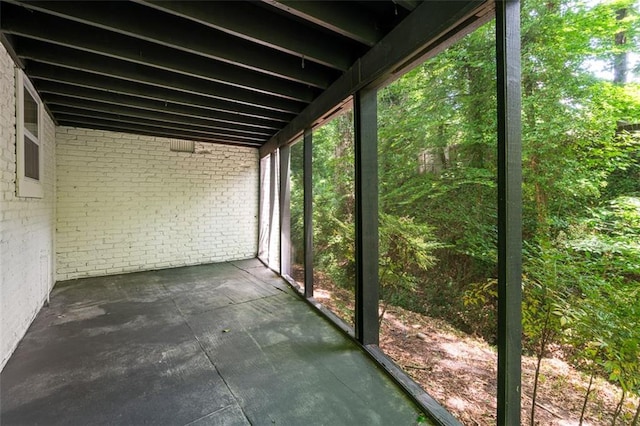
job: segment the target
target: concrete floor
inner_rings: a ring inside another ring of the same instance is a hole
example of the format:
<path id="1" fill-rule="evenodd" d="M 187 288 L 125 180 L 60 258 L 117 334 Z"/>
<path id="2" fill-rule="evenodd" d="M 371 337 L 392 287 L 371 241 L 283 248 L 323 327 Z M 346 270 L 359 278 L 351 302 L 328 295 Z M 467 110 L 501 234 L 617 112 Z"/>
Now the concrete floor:
<path id="1" fill-rule="evenodd" d="M 0 425 L 86 425 L 109 424 L 134 425 L 146 424 L 163 425 L 408 425 L 415 424 L 419 414 L 417 408 L 358 347 L 298 298 L 286 284 L 257 260 L 242 261 L 62 282 L 57 284 L 52 294 L 50 307 L 43 308 L 0 376 Z"/>

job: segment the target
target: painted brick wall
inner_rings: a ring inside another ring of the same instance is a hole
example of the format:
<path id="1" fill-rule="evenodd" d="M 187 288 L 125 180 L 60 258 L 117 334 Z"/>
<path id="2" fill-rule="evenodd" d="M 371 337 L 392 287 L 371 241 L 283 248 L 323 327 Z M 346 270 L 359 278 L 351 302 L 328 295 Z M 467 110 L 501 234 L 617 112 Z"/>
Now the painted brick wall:
<path id="1" fill-rule="evenodd" d="M 257 252 L 258 206 L 258 153 L 257 149 L 196 143 L 196 154 L 169 151 L 169 139 L 58 126 L 56 137 L 57 181 L 57 231 L 56 238 L 57 280 L 104 275 L 255 257 Z"/>
<path id="2" fill-rule="evenodd" d="M 55 131 L 54 122 L 45 114 L 43 121 L 43 134 L 41 138 L 44 167 L 43 183 L 44 187 L 44 199 L 16 198 L 16 138 L 15 77 L 14 64 L 4 47 L 0 45 L 0 247 L 0 369 L 2 369 L 42 305 L 53 284 L 55 208 L 55 150 L 54 145 Z"/>

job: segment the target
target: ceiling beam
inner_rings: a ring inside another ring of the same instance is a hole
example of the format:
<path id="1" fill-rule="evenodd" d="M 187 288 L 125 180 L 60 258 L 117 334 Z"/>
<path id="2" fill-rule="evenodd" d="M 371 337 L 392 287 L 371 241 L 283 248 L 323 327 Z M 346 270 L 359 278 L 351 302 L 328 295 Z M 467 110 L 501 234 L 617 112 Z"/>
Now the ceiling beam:
<path id="1" fill-rule="evenodd" d="M 71 108 L 69 107 L 60 106 L 52 110 L 60 121 L 66 121 L 90 119 L 99 120 L 99 122 L 110 121 L 119 125 L 121 124 L 143 126 L 160 130 L 187 132 L 193 135 L 198 135 L 209 138 L 222 138 L 235 140 L 241 142 L 258 143 L 262 143 L 267 139 L 242 135 L 237 135 L 223 131 L 207 130 L 199 128 L 193 128 L 183 124 L 183 125 L 156 120 L 144 119 L 133 119 L 127 116 L 121 116 L 117 114 L 112 114 L 98 113 L 94 111 Z"/>
<path id="2" fill-rule="evenodd" d="M 157 132 L 152 129 L 143 128 L 139 127 L 134 129 L 130 129 L 116 128 L 112 125 L 105 125 L 89 122 L 85 123 L 76 121 L 62 121 L 58 124 L 61 126 L 74 127 L 83 129 L 98 130 L 103 130 L 109 132 L 114 132 L 127 133 L 137 135 L 152 136 L 156 136 L 175 139 L 183 139 L 206 143 L 212 143 L 224 145 L 240 146 L 246 148 L 259 148 L 260 144 L 246 143 L 242 143 L 213 138 L 205 138 L 195 135 L 187 137 L 184 133 L 172 132 Z"/>
<path id="3" fill-rule="evenodd" d="M 343 71 L 349 68 L 355 60 L 364 50 L 355 43 L 340 37 L 323 32 L 275 12 L 271 12 L 257 5 L 240 1 L 213 1 L 209 2 L 166 0 L 133 0 L 139 3 L 200 23 L 238 37 L 308 60 Z"/>
<path id="4" fill-rule="evenodd" d="M 304 85 L 189 53 L 130 37 L 70 21 L 61 26 L 58 18 L 30 11 L 20 7 L 10 5 L 4 8 L 1 20 L 3 32 L 40 41 L 126 61 L 205 80 L 292 100 L 310 103 L 318 93 L 318 89 L 313 89 Z"/>
<path id="5" fill-rule="evenodd" d="M 289 143 L 306 129 L 341 102 L 365 86 L 381 84 L 394 76 L 398 76 L 407 71 L 406 66 L 423 58 L 450 42 L 458 34 L 471 28 L 478 19 L 474 12 L 485 9 L 486 3 L 475 0 L 461 0 L 457 1 L 425 1 L 384 38 L 364 55 L 346 72 L 301 113 L 259 150 L 262 158 L 281 146 Z"/>
<path id="6" fill-rule="evenodd" d="M 213 120 L 207 120 L 195 117 L 183 117 L 168 113 L 137 109 L 129 107 L 54 95 L 52 95 L 47 101 L 53 114 L 62 113 L 73 113 L 77 114 L 81 111 L 93 113 L 96 117 L 100 114 L 125 118 L 130 117 L 136 120 L 154 120 L 160 123 L 171 123 L 174 125 L 185 125 L 189 128 L 200 129 L 204 131 L 221 132 L 225 132 L 230 135 L 241 136 L 265 140 L 272 136 L 275 131 L 270 132 L 263 129 L 241 127 L 235 124 L 223 123 Z"/>
<path id="7" fill-rule="evenodd" d="M 407 10 L 411 11 L 415 9 L 421 2 L 421 0 L 393 0 L 394 2 L 395 3 Z"/>
<path id="8" fill-rule="evenodd" d="M 285 113 L 208 97 L 120 79 L 36 62 L 31 62 L 28 68 L 30 78 L 39 81 L 38 85 L 39 89 L 46 88 L 51 93 L 72 93 L 80 88 L 92 89 L 112 93 L 159 101 L 165 104 L 175 104 L 184 105 L 205 110 L 230 113 L 248 117 L 285 123 L 291 120 L 295 115 L 291 113 Z M 55 90 L 63 90 L 63 92 L 51 92 Z M 202 111 L 203 116 L 207 116 L 206 111 Z M 64 83 L 58 86 L 53 83 Z"/>
<path id="9" fill-rule="evenodd" d="M 175 131 L 168 129 L 159 129 L 152 126 L 148 126 L 131 124 L 124 124 L 108 120 L 102 120 L 90 118 L 76 117 L 67 117 L 59 122 L 61 126 L 77 127 L 126 133 L 140 134 L 144 135 L 191 140 L 204 142 L 228 144 L 252 147 L 259 147 L 261 143 L 235 140 L 234 138 L 209 137 L 196 133 L 184 131 Z"/>
<path id="10" fill-rule="evenodd" d="M 246 40 L 203 25 L 196 25 L 191 21 L 167 14 L 138 4 L 119 2 L 117 9 L 107 2 L 93 2 L 90 7 L 79 7 L 73 3 L 65 1 L 34 1 L 27 3 L 20 3 L 21 7 L 38 11 L 158 44 L 198 55 L 303 84 L 324 89 L 340 74 L 336 70 L 308 61 L 302 68 L 300 57 L 277 51 Z"/>
<path id="11" fill-rule="evenodd" d="M 285 11 L 305 20 L 363 44 L 371 47 L 384 36 L 381 26 L 374 17 L 368 14 L 366 10 L 351 2 L 341 1 L 318 1 L 266 0 L 266 3 Z"/>
<path id="12" fill-rule="evenodd" d="M 231 113 L 217 112 L 212 112 L 182 105 L 177 105 L 123 95 L 114 94 L 83 88 L 71 87 L 70 91 L 68 87 L 61 87 L 61 84 L 36 84 L 36 88 L 46 103 L 63 102 L 59 97 L 67 98 L 66 105 L 83 105 L 83 102 L 97 102 L 111 105 L 176 115 L 187 119 L 196 118 L 212 121 L 220 125 L 236 125 L 239 129 L 254 130 L 261 130 L 267 132 L 274 132 L 283 127 L 282 123 L 238 116 Z"/>
<path id="13" fill-rule="evenodd" d="M 302 109 L 303 103 L 242 89 L 183 75 L 178 75 L 171 72 L 102 56 L 53 45 L 29 39 L 20 38 L 17 43 L 17 53 L 21 58 L 77 70 L 124 79 L 130 81 L 149 84 L 163 88 L 179 90 L 187 93 L 198 94 L 224 100 L 290 113 L 294 113 Z"/>

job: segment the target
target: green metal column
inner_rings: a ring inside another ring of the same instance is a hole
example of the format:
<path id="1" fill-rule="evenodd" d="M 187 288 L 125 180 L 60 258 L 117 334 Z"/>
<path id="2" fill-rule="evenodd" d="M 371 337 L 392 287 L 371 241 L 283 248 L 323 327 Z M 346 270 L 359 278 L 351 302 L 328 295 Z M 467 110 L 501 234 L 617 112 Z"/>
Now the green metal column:
<path id="1" fill-rule="evenodd" d="M 354 97 L 355 159 L 355 196 L 356 204 L 355 209 L 356 241 L 356 278 L 355 333 L 358 340 L 362 345 L 378 344 L 379 340 L 378 305 L 379 291 L 378 284 L 378 173 L 377 144 L 377 90 L 364 89 L 357 92 Z"/>
<path id="2" fill-rule="evenodd" d="M 522 227 L 521 222 L 522 206 L 521 123 L 520 6 L 518 0 L 496 1 L 496 34 L 498 137 L 498 371 L 497 424 L 507 426 L 520 425 L 521 395 L 521 311 Z"/>
<path id="3" fill-rule="evenodd" d="M 303 216 L 304 238 L 304 295 L 308 298 L 313 297 L 313 221 L 312 162 L 312 129 L 306 129 L 304 133 L 303 146 L 303 197 L 304 209 Z"/>
<path id="4" fill-rule="evenodd" d="M 290 146 L 287 145 L 280 148 L 279 153 L 280 176 L 279 189 L 280 237 L 280 275 L 291 277 L 291 249 L 290 226 L 291 219 L 290 204 Z"/>

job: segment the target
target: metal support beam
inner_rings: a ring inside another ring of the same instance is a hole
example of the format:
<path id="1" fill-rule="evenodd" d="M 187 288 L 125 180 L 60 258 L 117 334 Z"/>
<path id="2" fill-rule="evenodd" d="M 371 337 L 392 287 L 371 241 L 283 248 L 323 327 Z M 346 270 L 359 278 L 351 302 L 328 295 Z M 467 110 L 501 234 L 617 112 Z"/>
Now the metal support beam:
<path id="1" fill-rule="evenodd" d="M 522 240 L 521 219 L 522 210 L 521 119 L 520 6 L 519 0 L 497 0 L 496 5 L 496 51 L 497 57 L 498 165 L 498 364 L 497 425 L 520 425 L 521 399 L 521 273 Z"/>
<path id="2" fill-rule="evenodd" d="M 377 91 L 373 89 L 362 89 L 355 94 L 354 103 L 355 159 L 355 191 L 356 259 L 355 324 L 357 340 L 363 345 L 378 344 L 379 338 L 378 303 L 379 299 L 378 276 L 378 172 L 377 143 Z"/>
<path id="3" fill-rule="evenodd" d="M 313 271 L 313 190 L 312 167 L 313 150 L 312 139 L 312 130 L 309 128 L 304 130 L 303 143 L 303 202 L 304 206 L 303 215 L 304 239 L 304 295 L 307 299 L 313 297 L 313 288 L 314 284 Z"/>
<path id="4" fill-rule="evenodd" d="M 283 276 L 291 277 L 291 214 L 290 191 L 290 146 L 284 146 L 279 149 L 280 167 L 279 197 L 280 229 L 280 274 Z"/>
<path id="5" fill-rule="evenodd" d="M 386 81 L 391 76 L 402 73 L 405 69 L 406 65 L 430 54 L 450 42 L 454 34 L 467 31 L 480 21 L 486 19 L 486 15 L 476 16 L 476 12 L 486 8 L 488 2 L 473 0 L 458 0 L 460 1 L 436 2 L 424 1 L 397 26 L 363 56 L 282 130 L 260 149 L 260 156 L 264 157 L 282 145 L 287 144 L 338 104 L 363 87 Z"/>

